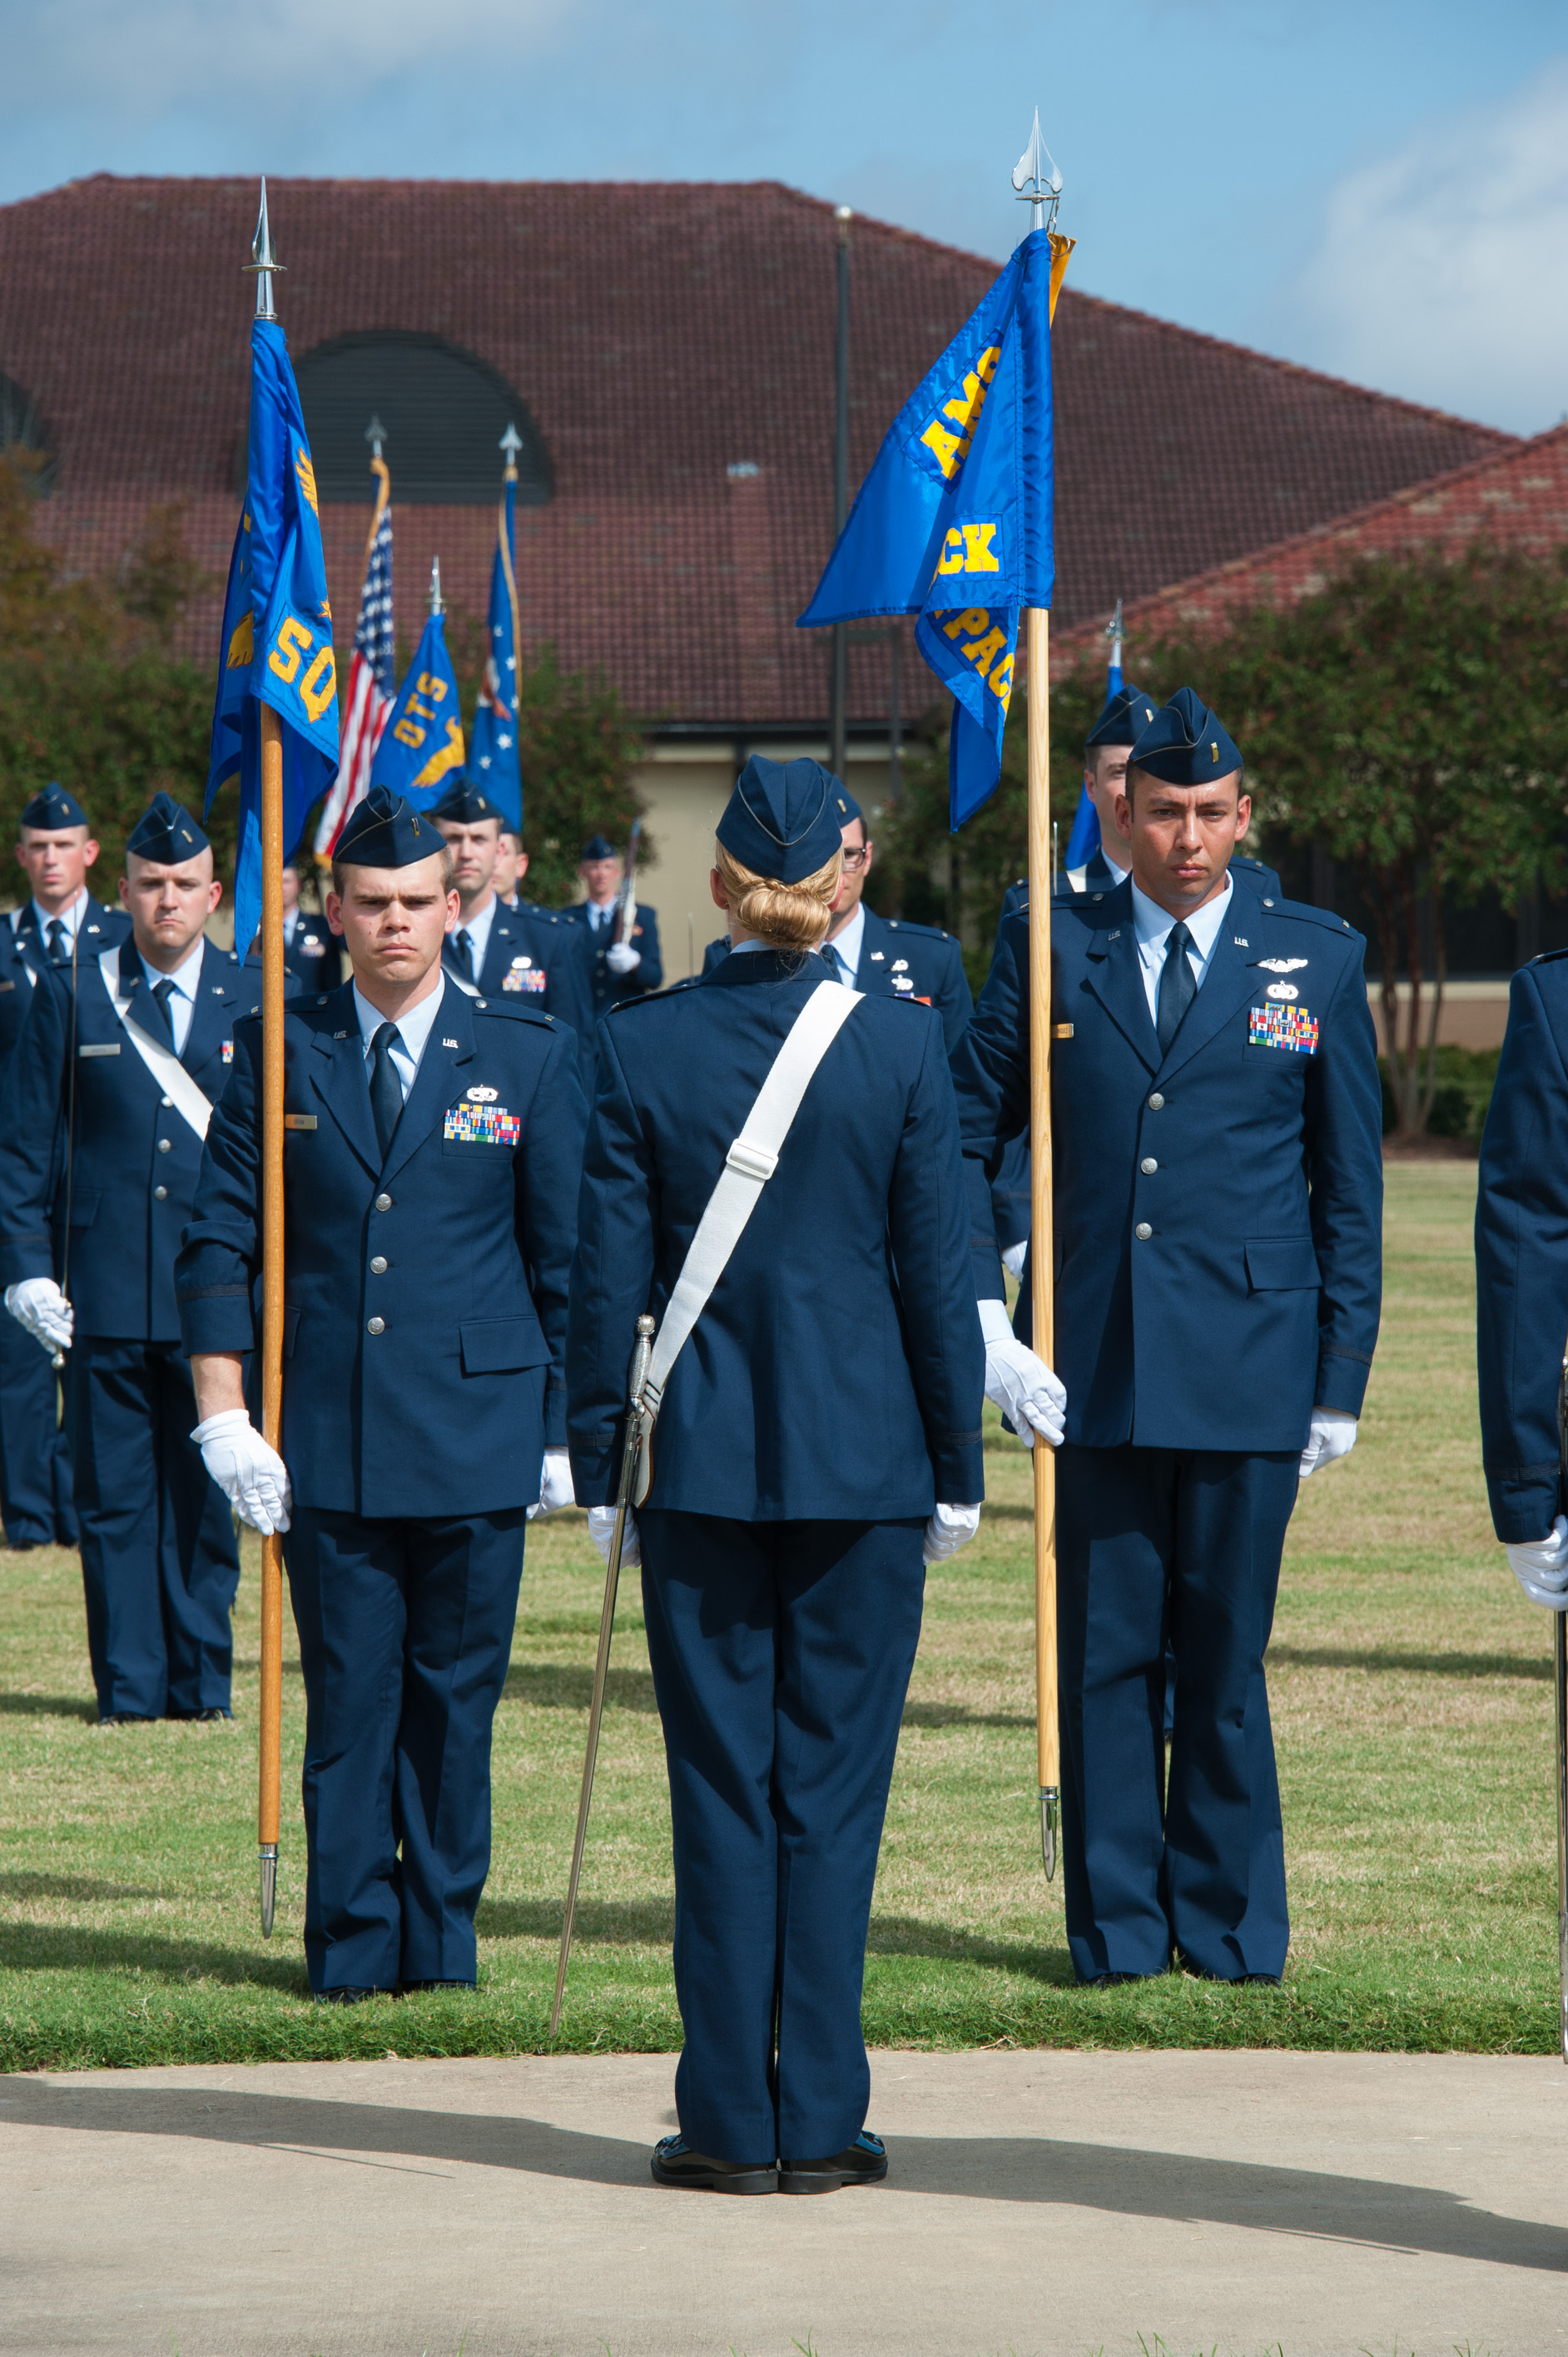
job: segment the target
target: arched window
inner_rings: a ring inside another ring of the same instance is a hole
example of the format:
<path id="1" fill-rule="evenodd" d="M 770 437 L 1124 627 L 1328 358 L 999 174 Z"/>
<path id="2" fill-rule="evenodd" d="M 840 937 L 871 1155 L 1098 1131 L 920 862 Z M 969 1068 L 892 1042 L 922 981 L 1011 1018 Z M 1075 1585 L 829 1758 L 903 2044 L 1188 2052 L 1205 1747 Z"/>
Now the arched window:
<path id="1" fill-rule="evenodd" d="M 58 485 L 59 463 L 49 428 L 28 392 L 9 376 L 0 371 L 0 454 L 16 449 L 31 457 L 33 479 L 38 496 L 48 497 Z"/>
<path id="2" fill-rule="evenodd" d="M 305 352 L 295 364 L 320 500 L 364 503 L 373 495 L 366 428 L 374 417 L 382 423 L 394 504 L 485 504 L 499 497 L 503 459 L 498 445 L 510 424 L 519 434 L 517 499 L 520 504 L 546 504 L 553 490 L 550 459 L 537 429 L 515 390 L 486 362 L 435 337 L 391 330 L 342 336 Z"/>

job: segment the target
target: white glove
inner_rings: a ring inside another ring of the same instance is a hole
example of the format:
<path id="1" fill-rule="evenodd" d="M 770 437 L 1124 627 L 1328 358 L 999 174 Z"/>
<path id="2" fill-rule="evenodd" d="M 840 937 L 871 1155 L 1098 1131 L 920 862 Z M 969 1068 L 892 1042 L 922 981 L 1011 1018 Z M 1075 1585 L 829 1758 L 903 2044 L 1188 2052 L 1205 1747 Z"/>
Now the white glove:
<path id="1" fill-rule="evenodd" d="M 1299 1478 L 1304 1480 L 1316 1469 L 1348 1454 L 1356 1443 L 1358 1419 L 1345 1412 L 1316 1406 L 1312 1412 L 1308 1440 L 1300 1458 Z"/>
<path id="2" fill-rule="evenodd" d="M 575 1503 L 568 1451 L 564 1448 L 546 1448 L 542 1461 L 541 1494 L 538 1501 L 528 1508 L 526 1517 L 528 1521 L 560 1511 Z"/>
<path id="3" fill-rule="evenodd" d="M 73 1309 L 52 1277 L 21 1280 L 5 1289 L 5 1308 L 47 1351 L 70 1347 L 73 1340 Z"/>
<path id="4" fill-rule="evenodd" d="M 1568 1610 L 1568 1518 L 1559 1514 L 1547 1536 L 1539 1542 L 1508 1544 L 1506 1549 L 1509 1564 L 1527 1598 L 1541 1607 L 1560 1611 Z"/>
<path id="5" fill-rule="evenodd" d="M 926 1525 L 923 1544 L 923 1561 L 927 1566 L 947 1560 L 972 1540 L 978 1532 L 981 1512 L 979 1504 L 957 1505 L 938 1503 Z"/>
<path id="6" fill-rule="evenodd" d="M 1028 1239 L 1026 1238 L 1009 1247 L 1001 1254 L 1002 1264 L 1006 1272 L 1016 1280 L 1021 1281 L 1028 1247 Z"/>
<path id="7" fill-rule="evenodd" d="M 618 942 L 609 946 L 606 952 L 606 963 L 610 971 L 618 975 L 623 976 L 634 971 L 641 963 L 641 954 L 626 942 Z"/>
<path id="8" fill-rule="evenodd" d="M 617 1509 L 613 1506 L 595 1506 L 587 1510 L 589 1534 L 607 1569 L 612 1544 Z M 635 1517 L 628 1505 L 627 1515 L 621 1559 L 622 1569 L 635 1567 L 640 1564 L 640 1550 Z"/>
<path id="9" fill-rule="evenodd" d="M 1016 1340 L 1011 1329 L 1004 1304 L 993 1298 L 978 1302 L 982 1329 L 986 1347 L 984 1395 L 1001 1408 L 1025 1443 L 1032 1448 L 1036 1431 L 1053 1447 L 1060 1446 L 1065 1431 L 1066 1392 L 1061 1381 L 1033 1351 Z"/>
<path id="10" fill-rule="evenodd" d="M 292 1485 L 285 1463 L 255 1429 L 243 1408 L 221 1412 L 200 1422 L 189 1437 L 199 1445 L 209 1476 L 220 1487 L 242 1520 L 264 1536 L 288 1530 L 292 1506 Z"/>

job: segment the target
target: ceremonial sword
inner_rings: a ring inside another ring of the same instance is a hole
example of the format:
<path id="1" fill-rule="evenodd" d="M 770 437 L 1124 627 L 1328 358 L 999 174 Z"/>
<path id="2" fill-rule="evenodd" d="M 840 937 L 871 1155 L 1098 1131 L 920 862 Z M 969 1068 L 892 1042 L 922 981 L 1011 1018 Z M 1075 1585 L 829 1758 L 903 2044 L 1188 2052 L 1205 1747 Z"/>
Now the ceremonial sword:
<path id="1" fill-rule="evenodd" d="M 639 1476 L 654 1418 L 643 1397 L 650 1360 L 656 1321 L 647 1313 L 638 1318 L 628 1380 L 626 1434 L 607 1574 L 585 1760 L 549 2035 L 553 2038 L 559 2029 L 593 1786 L 628 1514 L 647 1489 Z"/>

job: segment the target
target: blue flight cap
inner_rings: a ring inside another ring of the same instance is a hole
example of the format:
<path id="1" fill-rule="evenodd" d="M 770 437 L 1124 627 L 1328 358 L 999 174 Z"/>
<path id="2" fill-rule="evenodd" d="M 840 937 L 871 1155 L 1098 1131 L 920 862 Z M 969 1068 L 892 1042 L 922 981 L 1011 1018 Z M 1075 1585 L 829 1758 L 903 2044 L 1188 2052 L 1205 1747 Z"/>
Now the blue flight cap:
<path id="1" fill-rule="evenodd" d="M 832 805 L 841 830 L 858 819 L 865 823 L 863 811 L 854 798 L 842 783 L 835 777 L 832 780 Z"/>
<path id="2" fill-rule="evenodd" d="M 1106 697 L 1104 706 L 1085 740 L 1085 750 L 1106 745 L 1131 746 L 1156 716 L 1154 700 L 1133 683 L 1127 683 Z"/>
<path id="3" fill-rule="evenodd" d="M 753 873 L 787 884 L 796 884 L 823 868 L 843 847 L 838 801 L 851 802 L 835 775 L 818 762 L 803 756 L 783 764 L 763 756 L 752 756 L 744 766 L 716 830 L 718 840 L 735 859 Z"/>
<path id="4" fill-rule="evenodd" d="M 477 787 L 460 777 L 446 791 L 429 814 L 436 820 L 445 819 L 456 823 L 474 824 L 491 818 L 503 823 L 503 814 L 499 808 Z"/>
<path id="5" fill-rule="evenodd" d="M 1161 708 L 1133 743 L 1129 764 L 1166 783 L 1186 787 L 1199 786 L 1241 770 L 1243 758 L 1218 717 L 1190 687 L 1183 687 Z"/>
<path id="6" fill-rule="evenodd" d="M 586 863 L 616 858 L 620 856 L 617 846 L 601 833 L 596 833 L 582 845 L 581 861 Z"/>
<path id="7" fill-rule="evenodd" d="M 160 790 L 126 840 L 125 851 L 145 860 L 166 865 L 180 865 L 209 847 L 209 839 L 198 823 L 166 792 Z"/>
<path id="8" fill-rule="evenodd" d="M 334 853 L 334 863 L 395 869 L 413 865 L 446 848 L 431 813 L 417 811 L 406 799 L 382 784 L 371 787 L 345 824 Z"/>
<path id="9" fill-rule="evenodd" d="M 56 781 L 52 781 L 29 800 L 20 814 L 19 826 L 42 831 L 54 832 L 90 824 L 86 813 L 73 796 Z"/>

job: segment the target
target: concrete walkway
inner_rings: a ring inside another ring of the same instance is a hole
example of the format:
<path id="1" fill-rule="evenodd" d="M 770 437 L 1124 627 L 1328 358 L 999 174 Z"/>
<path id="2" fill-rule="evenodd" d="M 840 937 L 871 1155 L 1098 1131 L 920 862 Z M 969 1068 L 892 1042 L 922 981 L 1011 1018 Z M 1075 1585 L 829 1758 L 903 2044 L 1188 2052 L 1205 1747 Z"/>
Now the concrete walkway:
<path id="1" fill-rule="evenodd" d="M 1568 2075 L 1555 2060 L 1239 2054 L 887 2053 L 875 2056 L 872 2123 L 890 2143 L 889 2184 L 815 2200 L 741 2201 L 660 2191 L 648 2180 L 647 2150 L 672 2122 L 670 2057 L 219 2067 L 0 2079 L 0 2349 L 22 2357 L 90 2351 L 140 2357 L 1117 2357 L 1160 2335 L 1172 2357 L 1211 2349 L 1247 2357 L 1283 2343 L 1284 2357 L 1444 2357 L 1452 2348 L 1524 2357 L 1568 2349 Z"/>

